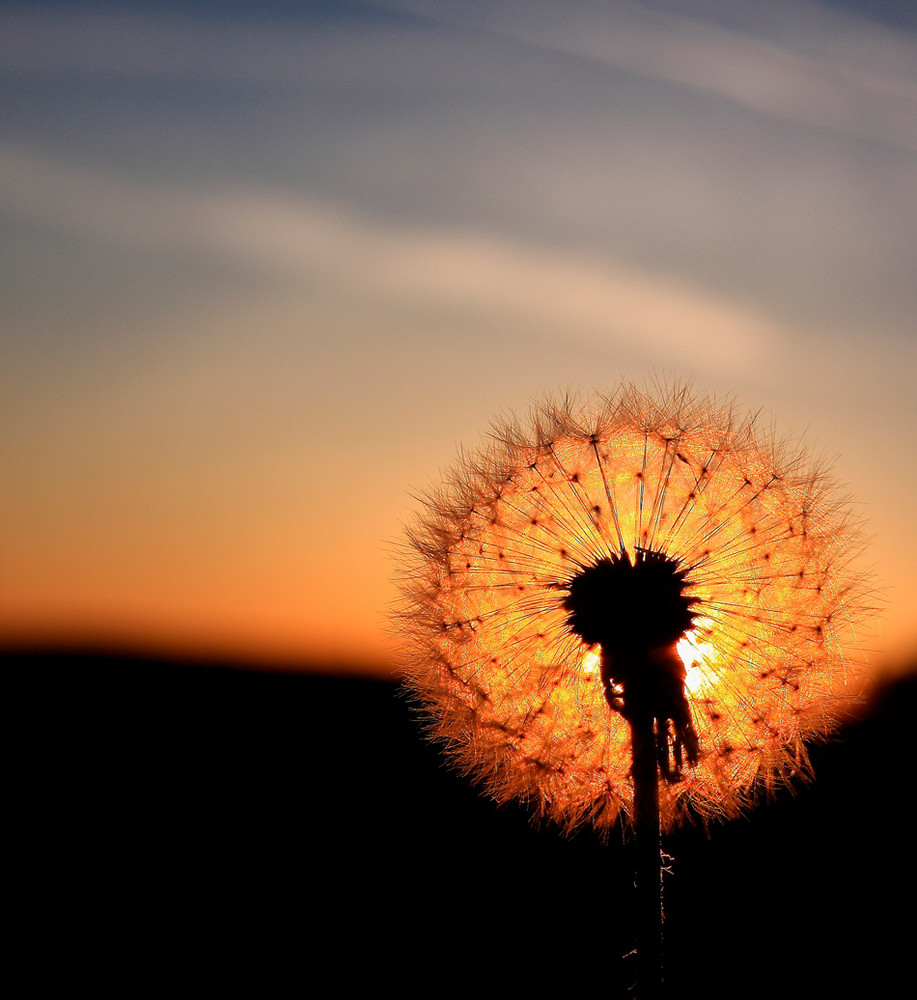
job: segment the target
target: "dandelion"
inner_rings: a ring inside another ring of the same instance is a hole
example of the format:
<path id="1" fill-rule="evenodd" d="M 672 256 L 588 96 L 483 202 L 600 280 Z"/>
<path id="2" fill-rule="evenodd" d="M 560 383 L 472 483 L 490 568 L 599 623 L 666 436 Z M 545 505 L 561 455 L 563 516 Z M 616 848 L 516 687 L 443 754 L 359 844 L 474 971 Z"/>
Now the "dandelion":
<path id="1" fill-rule="evenodd" d="M 522 800 L 569 832 L 587 822 L 602 831 L 635 818 L 635 719 L 644 718 L 661 828 L 671 828 L 685 818 L 737 815 L 758 793 L 810 774 L 804 741 L 830 732 L 857 690 L 859 666 L 853 629 L 864 613 L 862 580 L 850 569 L 859 536 L 846 502 L 801 449 L 762 433 L 755 420 L 677 384 L 646 390 L 627 384 L 611 395 L 596 395 L 583 406 L 568 400 L 537 404 L 528 422 L 501 422 L 485 446 L 465 454 L 439 487 L 423 497 L 424 510 L 412 530 L 397 619 L 406 643 L 407 684 L 425 708 L 431 731 L 455 762 L 497 801 Z"/>

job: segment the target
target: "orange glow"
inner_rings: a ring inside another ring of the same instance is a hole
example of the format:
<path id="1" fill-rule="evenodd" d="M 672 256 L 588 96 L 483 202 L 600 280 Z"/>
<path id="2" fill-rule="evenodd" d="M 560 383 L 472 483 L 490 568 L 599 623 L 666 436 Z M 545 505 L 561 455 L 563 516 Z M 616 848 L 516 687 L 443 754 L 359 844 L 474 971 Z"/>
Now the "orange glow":
<path id="1" fill-rule="evenodd" d="M 590 675 L 595 673 L 599 668 L 601 660 L 601 655 L 596 649 L 590 649 L 583 655 L 582 664 L 582 670 L 584 674 Z"/>
<path id="2" fill-rule="evenodd" d="M 627 386 L 612 397 L 597 397 L 582 409 L 545 403 L 535 410 L 530 426 L 501 425 L 490 445 L 465 457 L 439 490 L 428 494 L 425 511 L 411 535 L 414 553 L 402 583 L 404 601 L 400 617 L 408 642 L 409 684 L 431 714 L 433 735 L 442 737 L 457 763 L 499 801 L 521 798 L 568 830 L 588 821 L 604 830 L 633 811 L 629 726 L 606 702 L 599 671 L 600 653 L 572 632 L 562 601 L 575 574 L 609 555 L 643 548 L 663 553 L 687 568 L 684 593 L 697 603 L 694 624 L 677 645 L 687 671 L 685 688 L 701 749 L 700 760 L 678 783 L 660 786 L 662 822 L 667 828 L 688 815 L 735 815 L 756 793 L 808 772 L 803 739 L 828 732 L 857 692 L 860 664 L 851 628 L 865 612 L 862 581 L 848 569 L 857 536 L 848 511 L 804 456 L 758 436 L 752 420 L 738 422 L 731 413 L 675 387 L 656 395 Z"/>
<path id="3" fill-rule="evenodd" d="M 677 644 L 677 652 L 686 669 L 685 687 L 689 694 L 697 695 L 703 690 L 712 688 L 716 683 L 715 666 L 718 658 L 715 646 L 711 643 L 700 639 L 697 630 L 691 628 Z M 708 619 L 702 626 L 709 636 L 712 623 Z"/>

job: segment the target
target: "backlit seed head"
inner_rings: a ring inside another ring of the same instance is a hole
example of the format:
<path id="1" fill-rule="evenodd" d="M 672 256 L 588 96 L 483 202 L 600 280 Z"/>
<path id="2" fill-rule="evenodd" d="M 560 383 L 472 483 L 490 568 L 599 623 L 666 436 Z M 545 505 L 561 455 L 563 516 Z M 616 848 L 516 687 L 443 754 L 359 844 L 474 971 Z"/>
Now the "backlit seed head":
<path id="1" fill-rule="evenodd" d="M 586 822 L 605 830 L 632 813 L 630 734 L 623 697 L 653 669 L 678 687 L 697 746 L 696 764 L 674 772 L 660 790 L 664 828 L 687 816 L 735 815 L 758 793 L 810 772 L 803 740 L 828 733 L 859 690 L 861 663 L 853 628 L 867 613 L 864 582 L 849 566 L 859 549 L 857 526 L 842 498 L 801 450 L 759 433 L 752 418 L 737 419 L 732 409 L 676 385 L 648 391 L 628 384 L 609 396 L 597 394 L 584 405 L 547 401 L 535 406 L 527 423 L 502 422 L 484 446 L 466 455 L 424 500 L 424 508 L 411 532 L 396 621 L 404 640 L 407 683 L 426 711 L 432 736 L 442 741 L 453 760 L 499 802 L 520 798 L 569 831 Z"/>

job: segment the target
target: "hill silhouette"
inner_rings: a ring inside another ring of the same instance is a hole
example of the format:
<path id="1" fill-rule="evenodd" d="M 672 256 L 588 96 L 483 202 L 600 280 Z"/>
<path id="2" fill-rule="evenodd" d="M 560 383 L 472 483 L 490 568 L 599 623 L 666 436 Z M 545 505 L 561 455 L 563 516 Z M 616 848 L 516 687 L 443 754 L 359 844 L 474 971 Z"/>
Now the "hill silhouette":
<path id="1" fill-rule="evenodd" d="M 214 985 L 250 979 L 267 996 L 274 981 L 304 988 L 332 975 L 341 989 L 394 984 L 403 992 L 487 981 L 623 991 L 629 978 L 631 876 L 626 845 L 618 838 L 605 845 L 588 830 L 569 840 L 532 826 L 524 808 L 496 808 L 441 764 L 438 750 L 421 740 L 412 711 L 393 684 L 353 678 L 250 671 L 81 652 L 7 651 L 4 663 L 12 752 L 13 875 L 19 884 L 17 919 L 23 950 L 36 949 L 46 967 L 129 987 L 152 980 Z M 665 846 L 674 859 L 665 885 L 667 976 L 672 989 L 702 989 L 705 996 L 851 995 L 859 985 L 880 992 L 904 974 L 914 876 L 907 857 L 914 830 L 908 790 L 917 676 L 881 691 L 869 713 L 832 744 L 814 748 L 817 783 L 768 803 L 735 823 L 674 833 Z"/>

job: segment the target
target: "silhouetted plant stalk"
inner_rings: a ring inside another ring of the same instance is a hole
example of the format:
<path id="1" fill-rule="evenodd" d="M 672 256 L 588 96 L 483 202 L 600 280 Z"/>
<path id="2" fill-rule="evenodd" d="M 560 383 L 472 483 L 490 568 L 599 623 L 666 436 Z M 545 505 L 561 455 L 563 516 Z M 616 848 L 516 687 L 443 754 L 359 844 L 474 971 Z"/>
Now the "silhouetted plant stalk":
<path id="1" fill-rule="evenodd" d="M 858 691 L 861 663 L 853 628 L 866 613 L 864 581 L 849 567 L 858 550 L 858 527 L 843 499 L 801 450 L 759 432 L 753 418 L 737 419 L 731 406 L 696 396 L 683 384 L 644 389 L 625 384 L 612 395 L 537 404 L 526 425 L 512 420 L 496 426 L 487 445 L 465 455 L 439 486 L 423 497 L 424 509 L 412 531 L 397 620 L 406 637 L 407 682 L 426 710 L 431 736 L 442 740 L 453 760 L 499 802 L 520 798 L 568 832 L 587 822 L 604 834 L 619 821 L 635 831 L 639 898 L 636 916 L 641 996 L 656 996 L 661 984 L 661 832 L 686 819 L 736 815 L 761 792 L 810 775 L 804 740 L 828 734 Z"/>

